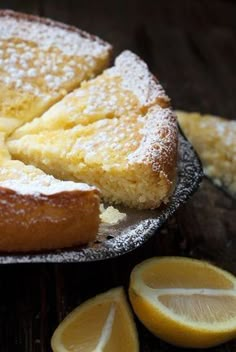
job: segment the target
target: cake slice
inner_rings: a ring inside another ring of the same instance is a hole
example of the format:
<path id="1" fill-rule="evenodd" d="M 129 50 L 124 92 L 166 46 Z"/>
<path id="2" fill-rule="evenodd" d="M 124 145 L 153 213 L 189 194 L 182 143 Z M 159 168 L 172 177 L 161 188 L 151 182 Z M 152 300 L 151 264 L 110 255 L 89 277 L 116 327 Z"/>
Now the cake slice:
<path id="1" fill-rule="evenodd" d="M 97 189 L 84 184 L 67 181 L 60 181 L 51 176 L 45 174 L 40 170 L 32 166 L 27 166 L 21 162 L 11 159 L 4 143 L 4 136 L 0 133 L 0 251 L 31 251 L 45 249 L 54 249 L 84 244 L 94 239 L 98 231 L 99 219 L 99 193 Z"/>
<path id="2" fill-rule="evenodd" d="M 147 65 L 131 52 L 125 51 L 116 59 L 114 67 L 107 69 L 98 77 L 82 84 L 81 88 L 74 91 L 68 95 L 39 118 L 17 130 L 9 140 L 8 145 L 10 151 L 14 157 L 27 163 L 32 164 L 61 179 L 81 181 L 97 186 L 101 190 L 104 201 L 115 203 L 121 203 L 127 206 L 139 208 L 156 208 L 163 202 L 167 202 L 175 184 L 177 149 L 177 131 L 176 118 L 169 105 L 169 100 L 160 84 L 148 70 Z"/>
<path id="3" fill-rule="evenodd" d="M 222 186 L 234 197 L 236 197 L 236 122 L 228 120 L 223 118 L 210 115 L 202 115 L 198 113 L 189 113 L 181 111 L 177 111 L 178 120 L 182 129 L 186 136 L 191 142 L 196 150 L 203 164 L 206 175 L 210 177 L 217 186 Z"/>
<path id="4" fill-rule="evenodd" d="M 45 112 L 49 107 L 75 88 L 84 80 L 92 77 L 103 70 L 108 64 L 111 49 L 110 45 L 97 38 L 75 28 L 50 20 L 6 10 L 0 10 L 0 131 L 10 133 L 25 122 L 29 121 Z"/>

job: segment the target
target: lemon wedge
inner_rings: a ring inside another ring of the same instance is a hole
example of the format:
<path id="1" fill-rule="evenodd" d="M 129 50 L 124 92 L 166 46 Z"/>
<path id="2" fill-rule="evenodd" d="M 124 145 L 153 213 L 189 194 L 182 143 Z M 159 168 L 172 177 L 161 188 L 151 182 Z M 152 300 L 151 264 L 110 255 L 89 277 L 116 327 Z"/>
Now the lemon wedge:
<path id="1" fill-rule="evenodd" d="M 99 295 L 85 302 L 73 311 L 65 318 L 54 332 L 51 342 L 52 350 L 55 352 L 125 352 L 139 352 L 139 347 L 138 338 L 134 321 L 128 304 L 124 292 L 122 288 L 116 288 Z"/>
<path id="2" fill-rule="evenodd" d="M 175 257 L 165 257 L 161 258 L 152 258 L 141 263 L 135 267 L 131 274 L 129 291 L 129 295 L 134 311 L 145 326 L 154 334 L 164 340 L 172 344 L 183 347 L 202 348 L 210 347 L 227 341 L 236 337 L 236 278 L 232 275 L 206 262 L 187 258 Z"/>

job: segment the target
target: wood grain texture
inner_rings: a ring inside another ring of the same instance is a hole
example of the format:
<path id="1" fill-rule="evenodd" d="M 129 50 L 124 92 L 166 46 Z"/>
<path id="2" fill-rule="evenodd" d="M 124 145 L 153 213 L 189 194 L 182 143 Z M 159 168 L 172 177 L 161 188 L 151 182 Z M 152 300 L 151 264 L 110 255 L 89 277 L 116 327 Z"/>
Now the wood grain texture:
<path id="1" fill-rule="evenodd" d="M 95 2 L 85 0 L 39 1 L 12 1 L 1 1 L 1 7 L 47 16 L 74 25 L 98 35 L 114 44 L 116 54 L 126 48 L 133 50 L 144 58 L 149 64 L 152 70 L 160 79 L 171 98 L 175 108 L 212 113 L 235 119 L 236 62 L 236 2 L 220 0 L 211 1 L 205 0 L 186 1 L 144 0 L 115 1 L 103 0 Z M 55 328 L 65 315 L 84 300 L 98 293 L 119 285 L 127 287 L 130 272 L 135 264 L 146 258 L 156 255 L 186 255 L 209 260 L 236 274 L 236 203 L 213 186 L 209 180 L 205 179 L 200 189 L 194 196 L 162 229 L 159 234 L 140 249 L 128 255 L 108 262 L 91 263 L 87 264 L 0 266 L 0 352 L 50 352 L 50 338 Z M 141 352 L 167 351 L 172 352 L 182 351 L 163 342 L 154 337 L 138 322 L 141 345 Z M 236 340 L 212 349 L 211 352 L 236 352 Z"/>

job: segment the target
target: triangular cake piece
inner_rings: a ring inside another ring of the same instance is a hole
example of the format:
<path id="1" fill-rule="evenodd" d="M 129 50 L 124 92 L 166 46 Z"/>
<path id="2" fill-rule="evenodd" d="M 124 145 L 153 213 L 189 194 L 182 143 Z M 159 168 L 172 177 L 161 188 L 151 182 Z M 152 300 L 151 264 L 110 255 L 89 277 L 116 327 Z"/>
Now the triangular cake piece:
<path id="1" fill-rule="evenodd" d="M 232 196 L 236 197 L 236 121 L 231 121 L 223 118 L 210 115 L 202 115 L 198 113 L 190 113 L 181 111 L 177 111 L 178 121 L 185 135 L 191 142 L 199 155 L 203 165 L 206 175 L 210 177 L 216 185 L 224 187 Z"/>
<path id="2" fill-rule="evenodd" d="M 103 70 L 108 64 L 111 49 L 110 45 L 97 38 L 75 28 L 50 20 L 5 10 L 0 10 L 0 131 L 10 133 L 27 121 L 39 116 L 53 104 L 75 88 L 84 80 L 92 77 Z"/>
<path id="3" fill-rule="evenodd" d="M 57 180 L 53 177 L 45 174 L 40 170 L 32 166 L 27 166 L 21 162 L 11 159 L 4 143 L 4 136 L 0 133 L 0 251 L 31 251 L 45 249 L 54 249 L 84 244 L 94 239 L 98 231 L 99 219 L 99 194 L 98 190 L 85 184 Z"/>
<path id="4" fill-rule="evenodd" d="M 172 110 L 169 106 L 169 100 L 160 84 L 149 72 L 146 64 L 131 52 L 125 51 L 116 59 L 114 67 L 106 70 L 98 77 L 82 84 L 81 88 L 74 91 L 68 95 L 39 118 L 17 130 L 8 143 L 9 149 L 13 156 L 29 164 L 35 165 L 50 174 L 62 179 L 81 181 L 97 186 L 101 191 L 103 200 L 114 203 L 121 203 L 130 207 L 143 208 L 156 208 L 163 202 L 167 202 L 175 183 L 177 150 L 177 129 L 176 118 Z"/>

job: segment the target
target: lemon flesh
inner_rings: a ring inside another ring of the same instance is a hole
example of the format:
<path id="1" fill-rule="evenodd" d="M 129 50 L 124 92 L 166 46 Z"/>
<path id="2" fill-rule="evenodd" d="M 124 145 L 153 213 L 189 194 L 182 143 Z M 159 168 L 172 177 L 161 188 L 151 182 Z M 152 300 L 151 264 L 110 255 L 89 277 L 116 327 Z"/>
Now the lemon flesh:
<path id="1" fill-rule="evenodd" d="M 136 330 L 131 313 L 122 288 L 117 288 L 95 297 L 85 302 L 67 316 L 54 332 L 51 343 L 54 352 L 118 352 L 122 351 L 139 352 L 138 338 Z"/>
<path id="2" fill-rule="evenodd" d="M 236 281 L 235 277 L 228 273 L 207 263 L 186 258 L 167 257 L 165 258 L 154 258 L 146 261 L 136 266 L 132 272 L 129 291 L 130 299 L 135 312 L 139 318 L 148 329 L 156 335 L 166 341 L 175 345 L 186 347 L 210 347 L 224 342 L 232 338 L 236 337 Z"/>

